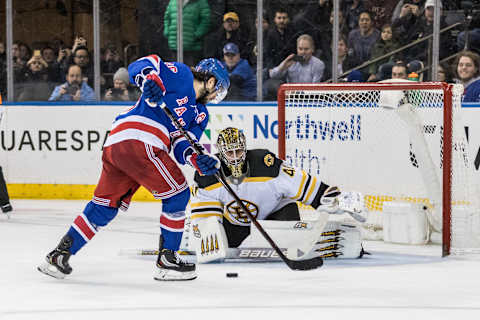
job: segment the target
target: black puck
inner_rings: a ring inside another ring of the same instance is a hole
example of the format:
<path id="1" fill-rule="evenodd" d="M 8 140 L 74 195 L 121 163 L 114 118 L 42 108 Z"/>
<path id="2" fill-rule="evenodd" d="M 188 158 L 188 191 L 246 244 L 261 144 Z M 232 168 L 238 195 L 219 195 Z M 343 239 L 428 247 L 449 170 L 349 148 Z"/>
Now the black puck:
<path id="1" fill-rule="evenodd" d="M 231 278 L 233 278 L 238 277 L 238 273 L 226 273 L 226 277 Z"/>

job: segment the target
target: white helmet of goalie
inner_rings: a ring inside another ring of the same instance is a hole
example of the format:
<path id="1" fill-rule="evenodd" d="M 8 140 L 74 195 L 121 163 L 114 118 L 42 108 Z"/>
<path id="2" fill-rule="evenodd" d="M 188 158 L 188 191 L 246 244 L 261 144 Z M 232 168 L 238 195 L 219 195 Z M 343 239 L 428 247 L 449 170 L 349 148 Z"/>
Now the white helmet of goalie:
<path id="1" fill-rule="evenodd" d="M 224 162 L 231 171 L 233 176 L 237 178 L 241 176 L 244 162 L 245 162 L 247 150 L 246 143 L 246 139 L 244 134 L 239 129 L 231 127 L 227 127 L 221 131 L 218 136 L 216 145 L 218 150 L 221 161 Z"/>

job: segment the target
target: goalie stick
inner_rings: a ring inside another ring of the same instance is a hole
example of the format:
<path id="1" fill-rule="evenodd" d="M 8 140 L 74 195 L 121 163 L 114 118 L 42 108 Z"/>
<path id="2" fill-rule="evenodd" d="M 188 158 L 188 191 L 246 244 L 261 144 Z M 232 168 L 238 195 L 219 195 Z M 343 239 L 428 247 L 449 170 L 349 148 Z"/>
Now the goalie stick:
<path id="1" fill-rule="evenodd" d="M 220 169 L 215 175 L 218 181 L 224 186 L 227 191 L 234 199 L 253 223 L 262 235 L 288 267 L 293 270 L 311 270 L 323 266 L 323 259 L 320 257 L 316 257 L 303 260 L 294 260 L 288 258 L 281 250 L 258 222 L 254 216 L 252 215 L 243 202 L 234 191 L 228 183 Z M 191 137 L 181 125 L 176 118 L 163 102 L 160 107 L 165 113 L 182 135 L 190 144 L 198 154 L 204 154 L 203 149 L 198 143 L 191 138 Z M 155 105 L 156 103 L 147 101 L 150 105 Z M 301 257 L 297 258 L 301 259 Z"/>

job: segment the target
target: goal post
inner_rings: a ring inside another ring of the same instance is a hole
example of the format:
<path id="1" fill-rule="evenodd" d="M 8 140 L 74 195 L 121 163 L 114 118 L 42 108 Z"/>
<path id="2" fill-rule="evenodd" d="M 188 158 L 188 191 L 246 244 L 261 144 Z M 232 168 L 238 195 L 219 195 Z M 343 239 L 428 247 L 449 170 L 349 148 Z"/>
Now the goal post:
<path id="1" fill-rule="evenodd" d="M 283 84 L 278 91 L 278 128 L 279 156 L 289 164 L 298 167 L 346 190 L 361 191 L 365 196 L 365 202 L 374 225 L 380 229 L 386 208 L 396 203 L 421 204 L 428 219 L 430 241 L 430 232 L 441 233 L 443 257 L 452 253 L 480 252 L 479 181 L 475 180 L 462 118 L 461 105 L 463 86 L 432 82 L 395 81 L 387 83 Z"/>

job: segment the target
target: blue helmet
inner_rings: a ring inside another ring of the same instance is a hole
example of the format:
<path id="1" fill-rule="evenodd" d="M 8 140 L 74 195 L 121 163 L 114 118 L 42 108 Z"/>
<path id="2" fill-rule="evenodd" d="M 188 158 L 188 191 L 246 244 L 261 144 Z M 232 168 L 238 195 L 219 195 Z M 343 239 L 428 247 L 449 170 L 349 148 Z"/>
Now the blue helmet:
<path id="1" fill-rule="evenodd" d="M 214 76 L 217 81 L 215 88 L 217 93 L 215 98 L 211 102 L 216 104 L 222 101 L 225 97 L 227 95 L 230 84 L 229 76 L 227 71 L 220 61 L 214 58 L 208 58 L 200 61 L 195 68 L 195 71 L 205 73 Z"/>

